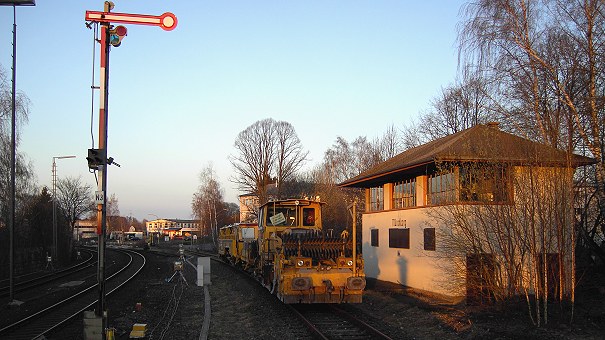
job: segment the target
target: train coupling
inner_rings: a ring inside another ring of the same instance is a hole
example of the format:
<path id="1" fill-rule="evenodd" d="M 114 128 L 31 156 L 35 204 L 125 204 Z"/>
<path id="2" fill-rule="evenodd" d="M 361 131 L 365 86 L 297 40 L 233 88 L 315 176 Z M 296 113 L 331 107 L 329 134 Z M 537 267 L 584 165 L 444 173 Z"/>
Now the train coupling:
<path id="1" fill-rule="evenodd" d="M 327 279 L 325 280 L 322 281 L 322 283 L 326 286 L 326 290 L 329 294 L 330 293 L 334 291 L 334 287 L 331 281 L 332 280 Z"/>

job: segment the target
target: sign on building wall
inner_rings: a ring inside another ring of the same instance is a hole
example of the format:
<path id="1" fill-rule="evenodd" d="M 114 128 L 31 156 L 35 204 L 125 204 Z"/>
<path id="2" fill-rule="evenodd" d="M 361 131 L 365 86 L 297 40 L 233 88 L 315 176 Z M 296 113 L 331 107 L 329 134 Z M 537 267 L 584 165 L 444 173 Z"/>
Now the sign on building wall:
<path id="1" fill-rule="evenodd" d="M 404 219 L 392 219 L 392 226 L 395 227 L 406 227 L 406 220 Z"/>

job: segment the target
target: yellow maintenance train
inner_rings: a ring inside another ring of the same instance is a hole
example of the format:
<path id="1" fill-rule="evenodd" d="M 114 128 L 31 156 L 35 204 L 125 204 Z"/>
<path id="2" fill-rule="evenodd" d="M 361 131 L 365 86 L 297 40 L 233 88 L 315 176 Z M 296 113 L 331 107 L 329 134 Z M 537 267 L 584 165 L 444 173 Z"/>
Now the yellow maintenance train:
<path id="1" fill-rule="evenodd" d="M 321 206 L 326 203 L 307 199 L 287 199 L 267 202 L 258 209 L 258 224 L 249 224 L 241 223 L 221 228 L 219 235 L 219 253 L 233 263 L 254 274 L 264 286 L 285 303 L 362 303 L 362 294 L 366 283 L 363 268 L 363 259 L 356 251 L 352 235 L 346 231 L 336 236 L 327 236 L 322 229 Z"/>

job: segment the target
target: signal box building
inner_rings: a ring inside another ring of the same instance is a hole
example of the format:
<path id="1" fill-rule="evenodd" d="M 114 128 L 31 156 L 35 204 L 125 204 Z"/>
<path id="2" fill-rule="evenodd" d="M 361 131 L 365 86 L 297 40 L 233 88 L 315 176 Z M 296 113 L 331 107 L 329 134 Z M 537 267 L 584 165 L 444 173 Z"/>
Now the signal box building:
<path id="1" fill-rule="evenodd" d="M 501 231 L 490 230 L 466 247 L 455 244 L 453 240 L 460 241 L 467 227 L 469 231 L 480 225 L 480 216 L 467 216 L 471 212 L 514 211 L 510 208 L 525 204 L 524 186 L 534 180 L 528 174 L 560 172 L 567 186 L 562 186 L 564 194 L 570 194 L 573 174 L 576 167 L 594 163 L 593 159 L 568 153 L 501 131 L 496 122 L 473 127 L 408 150 L 340 184 L 341 187 L 365 188 L 365 211 L 362 215 L 362 247 L 367 277 L 452 296 L 467 296 L 471 294 L 472 272 L 478 259 L 504 257 L 504 253 L 486 244 L 507 237 L 515 226 L 526 228 L 529 220 L 535 221 L 530 214 L 523 216 L 523 221 L 517 224 L 495 215 L 484 221 L 485 225 L 501 225 Z M 527 255 L 520 261 L 540 263 L 540 252 L 548 251 L 549 259 L 559 259 L 561 264 L 569 260 L 570 251 L 564 252 L 546 247 L 533 255 Z M 512 276 L 504 267 L 493 264 L 488 266 L 488 274 L 480 274 L 477 280 L 487 285 L 489 276 Z M 568 216 L 565 205 L 560 211 L 564 219 L 573 216 L 573 210 Z M 574 223 L 568 218 L 562 226 L 568 230 Z M 470 221 L 477 221 L 476 225 L 466 225 Z M 570 273 L 563 273 L 568 281 Z M 537 204 L 548 203 L 539 199 Z M 520 246 L 512 243 L 511 248 Z M 528 280 L 521 276 L 520 281 Z M 561 257 L 552 257 L 553 253 Z"/>

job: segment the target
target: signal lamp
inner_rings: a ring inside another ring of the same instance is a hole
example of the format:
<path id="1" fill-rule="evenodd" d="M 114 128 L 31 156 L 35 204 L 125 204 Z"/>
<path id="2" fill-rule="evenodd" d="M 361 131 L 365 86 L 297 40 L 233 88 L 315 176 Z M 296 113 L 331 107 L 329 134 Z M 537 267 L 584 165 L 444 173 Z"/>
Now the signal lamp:
<path id="1" fill-rule="evenodd" d="M 104 165 L 106 161 L 105 150 L 106 149 L 88 149 L 88 156 L 85 158 L 87 159 L 89 168 L 92 169 L 97 170 L 100 165 Z"/>
<path id="2" fill-rule="evenodd" d="M 127 35 L 127 29 L 124 25 L 119 25 L 109 31 L 110 35 L 109 42 L 112 46 L 116 47 L 120 47 L 122 39 Z"/>

